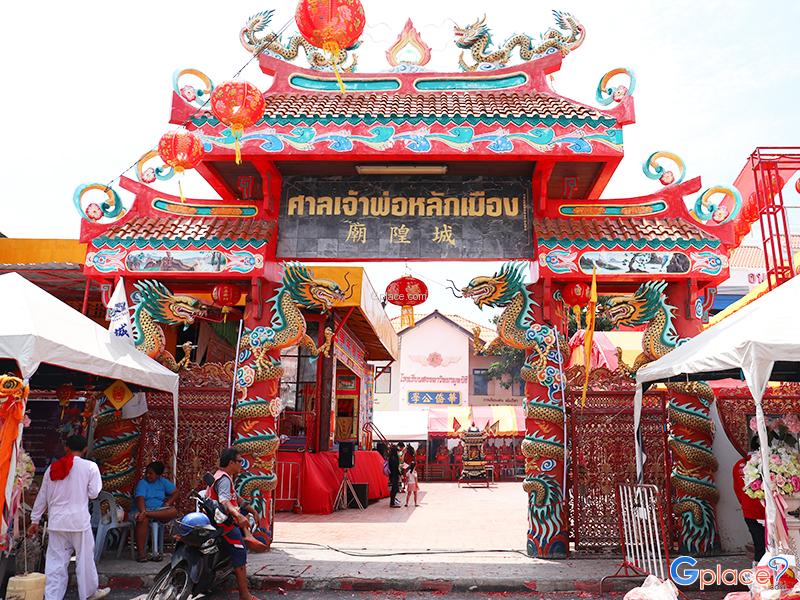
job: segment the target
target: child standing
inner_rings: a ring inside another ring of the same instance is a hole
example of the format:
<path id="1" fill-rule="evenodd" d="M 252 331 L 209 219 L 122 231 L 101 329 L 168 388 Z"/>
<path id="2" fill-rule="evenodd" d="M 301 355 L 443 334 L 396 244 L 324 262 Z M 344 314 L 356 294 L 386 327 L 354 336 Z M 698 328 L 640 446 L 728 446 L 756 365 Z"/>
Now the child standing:
<path id="1" fill-rule="evenodd" d="M 406 473 L 406 501 L 405 505 L 407 508 L 412 492 L 414 497 L 414 505 L 419 507 L 418 500 L 418 493 L 419 487 L 417 474 L 415 470 L 416 462 L 411 462 Z"/>

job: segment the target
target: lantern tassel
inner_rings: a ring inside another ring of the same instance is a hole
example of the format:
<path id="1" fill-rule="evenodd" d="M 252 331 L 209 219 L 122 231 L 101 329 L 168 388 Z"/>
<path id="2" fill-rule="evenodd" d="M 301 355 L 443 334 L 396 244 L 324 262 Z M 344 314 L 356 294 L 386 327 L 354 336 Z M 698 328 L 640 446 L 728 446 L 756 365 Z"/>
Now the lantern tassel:
<path id="1" fill-rule="evenodd" d="M 232 132 L 234 137 L 235 159 L 235 163 L 240 166 L 242 162 L 241 153 L 241 144 L 240 139 L 243 132 L 243 128 L 239 127 L 232 127 Z"/>
<path id="2" fill-rule="evenodd" d="M 582 318 L 581 307 L 575 304 L 572 308 L 575 318 L 578 331 L 582 328 Z"/>
<path id="3" fill-rule="evenodd" d="M 345 86 L 340 74 L 336 60 L 340 51 L 338 43 L 334 42 L 326 42 L 322 48 L 328 52 L 329 52 L 333 71 L 339 86 L 341 93 L 345 93 L 346 91 Z"/>
<path id="4" fill-rule="evenodd" d="M 181 179 L 179 177 L 178 181 L 178 185 L 180 198 L 181 203 L 185 203 L 185 198 L 184 193 L 182 187 Z"/>

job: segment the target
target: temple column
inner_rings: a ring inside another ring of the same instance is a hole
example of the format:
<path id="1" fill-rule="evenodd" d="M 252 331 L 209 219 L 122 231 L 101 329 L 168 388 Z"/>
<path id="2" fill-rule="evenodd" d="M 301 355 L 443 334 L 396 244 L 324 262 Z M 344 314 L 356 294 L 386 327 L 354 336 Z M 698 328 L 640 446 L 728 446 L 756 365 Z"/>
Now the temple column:
<path id="1" fill-rule="evenodd" d="M 281 411 L 280 390 L 280 378 L 282 371 L 279 365 L 280 350 L 259 353 L 259 342 L 257 336 L 251 334 L 260 327 L 269 328 L 273 317 L 271 305 L 262 299 L 274 296 L 277 285 L 271 283 L 263 287 L 260 299 L 248 303 L 245 310 L 242 340 L 239 350 L 239 365 L 236 375 L 236 403 L 233 415 L 233 430 L 232 443 L 241 453 L 243 460 L 243 471 L 237 480 L 237 493 L 246 501 L 252 504 L 262 516 L 258 527 L 262 530 L 254 535 L 269 546 L 273 538 L 274 506 L 271 494 L 278 484 L 275 472 L 276 454 L 279 444 L 277 420 Z M 265 360 L 278 365 L 265 370 L 258 362 L 263 364 Z M 260 300 L 261 306 L 260 315 L 258 304 Z"/>
<path id="2" fill-rule="evenodd" d="M 564 485 L 565 447 L 564 377 L 559 352 L 557 329 L 543 323 L 541 307 L 534 307 L 534 319 L 536 323 L 531 330 L 536 332 L 538 348 L 526 350 L 526 364 L 521 374 L 526 382 L 524 408 L 526 419 L 526 435 L 522 445 L 522 451 L 526 459 L 523 488 L 528 495 L 528 517 L 527 552 L 530 557 L 563 558 L 567 556 L 569 547 L 568 522 Z M 541 306 L 542 290 L 541 284 L 528 286 Z"/>
<path id="3" fill-rule="evenodd" d="M 713 553 L 719 550 L 720 544 L 716 514 L 716 507 L 719 496 L 714 480 L 717 463 L 713 453 L 714 430 L 710 412 L 714 399 L 713 390 L 704 382 L 667 384 L 669 395 L 668 413 L 669 425 L 669 444 L 672 460 L 671 482 L 673 493 L 673 511 L 680 521 L 680 553 L 694 556 Z M 676 330 L 681 338 L 694 336 L 701 331 L 701 321 L 693 317 L 693 299 L 689 287 L 684 283 L 671 286 L 668 299 L 677 309 L 674 314 Z"/>

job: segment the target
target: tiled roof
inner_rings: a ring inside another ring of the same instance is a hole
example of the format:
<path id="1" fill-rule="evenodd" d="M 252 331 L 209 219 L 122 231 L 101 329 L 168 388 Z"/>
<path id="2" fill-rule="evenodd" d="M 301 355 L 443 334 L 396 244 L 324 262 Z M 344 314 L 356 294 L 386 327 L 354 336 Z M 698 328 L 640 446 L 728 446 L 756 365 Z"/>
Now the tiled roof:
<path id="1" fill-rule="evenodd" d="M 250 219 L 208 218 L 176 218 L 136 217 L 120 225 L 112 226 L 92 242 L 96 247 L 113 242 L 133 243 L 139 241 L 175 241 L 184 242 L 192 246 L 199 246 L 211 241 L 234 241 L 262 245 L 271 238 L 275 230 L 275 223 Z"/>
<path id="2" fill-rule="evenodd" d="M 471 333 L 475 327 L 481 327 L 481 339 L 487 344 L 494 340 L 497 336 L 496 330 L 492 327 L 475 322 L 455 314 L 448 314 L 438 313 L 442 316 L 452 321 L 462 328 Z M 390 319 L 393 326 L 398 333 L 408 328 L 401 326 L 401 316 Z M 415 319 L 417 322 L 427 317 L 432 313 L 415 314 Z"/>
<path id="3" fill-rule="evenodd" d="M 535 223 L 536 234 L 540 241 L 568 241 L 570 245 L 581 247 L 594 246 L 601 247 L 611 243 L 623 247 L 641 247 L 649 242 L 657 242 L 668 247 L 678 246 L 685 247 L 701 244 L 717 247 L 720 241 L 683 219 L 671 218 L 565 219 L 544 218 Z"/>
<path id="4" fill-rule="evenodd" d="M 764 249 L 760 246 L 753 246 L 748 245 L 738 247 L 731 252 L 730 259 L 730 264 L 731 268 L 755 269 L 765 269 Z M 790 243 L 793 251 L 800 250 L 800 235 L 790 235 Z"/>
<path id="5" fill-rule="evenodd" d="M 463 93 L 444 92 L 435 94 L 383 93 L 312 94 L 266 94 L 265 122 L 270 123 L 283 123 L 299 120 L 303 117 L 313 117 L 317 120 L 356 119 L 370 123 L 378 117 L 430 117 L 439 120 L 454 121 L 460 118 L 489 116 L 504 120 L 525 121 L 551 119 L 590 121 L 611 125 L 615 119 L 592 108 L 575 103 L 558 96 L 542 93 L 500 92 Z"/>

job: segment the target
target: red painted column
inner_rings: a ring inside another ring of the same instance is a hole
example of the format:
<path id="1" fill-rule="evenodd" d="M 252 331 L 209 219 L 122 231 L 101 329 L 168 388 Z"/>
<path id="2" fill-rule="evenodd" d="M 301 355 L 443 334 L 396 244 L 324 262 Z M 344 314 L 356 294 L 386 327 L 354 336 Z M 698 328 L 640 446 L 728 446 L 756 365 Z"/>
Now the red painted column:
<path id="1" fill-rule="evenodd" d="M 522 451 L 526 459 L 523 488 L 528 494 L 528 517 L 527 552 L 531 557 L 554 558 L 563 558 L 567 556 L 569 547 L 567 510 L 565 502 L 564 475 L 564 456 L 566 439 L 564 428 L 564 378 L 558 355 L 559 349 L 556 328 L 542 323 L 543 314 L 540 307 L 534 307 L 534 326 L 528 331 L 535 336 L 541 353 L 535 349 L 526 350 L 526 364 L 521 374 L 526 383 L 524 408 L 526 416 L 526 435 L 522 445 Z M 536 284 L 529 287 L 535 299 L 542 305 L 543 285 Z M 555 314 L 554 307 L 561 303 L 554 303 L 549 314 Z"/>
<path id="2" fill-rule="evenodd" d="M 256 536 L 269 546 L 273 538 L 274 506 L 271 493 L 277 486 L 277 476 L 275 472 L 276 455 L 279 444 L 277 419 L 280 413 L 280 376 L 283 372 L 279 367 L 270 371 L 271 378 L 262 378 L 264 370 L 257 365 L 258 347 L 257 335 L 252 335 L 259 327 L 270 328 L 272 316 L 271 303 L 264 302 L 263 298 L 272 298 L 277 287 L 276 283 L 263 286 L 261 297 L 248 303 L 245 310 L 242 343 L 239 350 L 239 367 L 236 374 L 236 386 L 237 398 L 233 416 L 233 446 L 239 449 L 244 459 L 243 472 L 237 479 L 237 494 L 256 508 L 261 515 L 260 530 Z M 280 358 L 280 350 L 276 349 L 262 356 L 262 364 L 267 355 L 277 362 Z M 261 315 L 258 309 L 258 301 L 261 305 Z"/>

